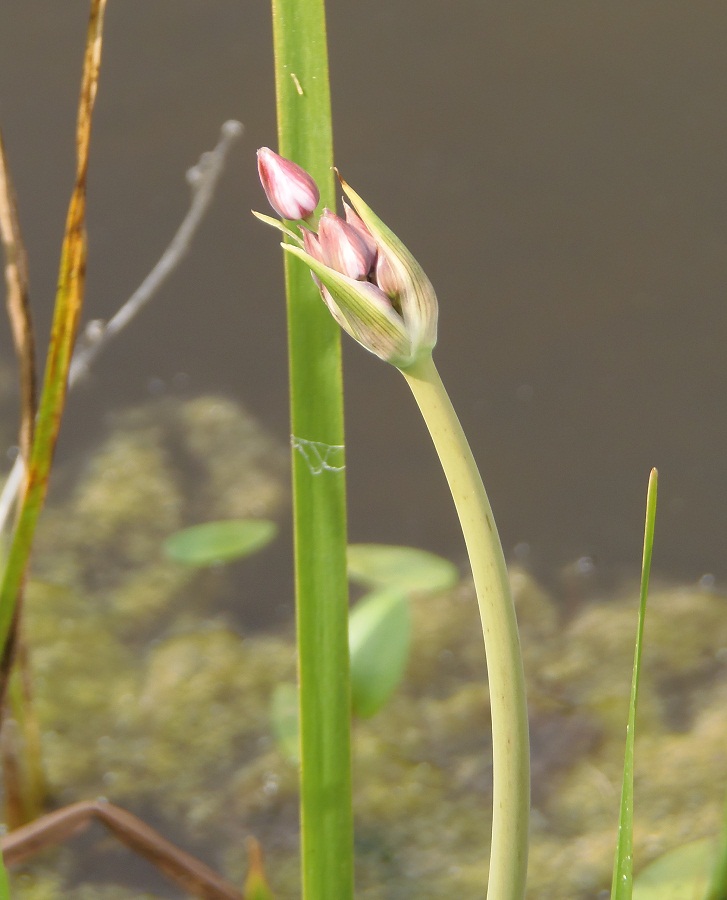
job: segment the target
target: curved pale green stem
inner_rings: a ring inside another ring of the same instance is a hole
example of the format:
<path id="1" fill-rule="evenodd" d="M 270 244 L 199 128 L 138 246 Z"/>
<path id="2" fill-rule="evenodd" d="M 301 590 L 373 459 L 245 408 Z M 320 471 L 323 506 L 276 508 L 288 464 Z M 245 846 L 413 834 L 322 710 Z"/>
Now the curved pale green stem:
<path id="1" fill-rule="evenodd" d="M 493 739 L 493 820 L 488 891 L 488 900 L 520 900 L 524 896 L 527 868 L 529 805 L 529 742 L 524 677 L 517 625 L 503 552 L 489 502 L 468 442 L 431 357 L 427 355 L 402 372 L 413 393 L 428 427 L 447 479 L 462 527 L 472 570 L 478 600 L 487 660 Z"/>

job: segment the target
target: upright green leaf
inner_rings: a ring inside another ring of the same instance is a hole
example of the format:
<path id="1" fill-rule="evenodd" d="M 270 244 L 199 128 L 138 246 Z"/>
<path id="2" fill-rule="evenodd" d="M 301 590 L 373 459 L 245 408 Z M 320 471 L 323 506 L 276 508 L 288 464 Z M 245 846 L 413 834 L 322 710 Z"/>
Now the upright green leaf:
<path id="1" fill-rule="evenodd" d="M 285 253 L 293 471 L 296 601 L 301 740 L 301 819 L 303 900 L 349 900 L 353 895 L 353 837 L 350 760 L 350 695 L 348 650 L 343 410 L 339 329 L 327 311 L 304 263 Z M 279 152 L 300 165 L 316 179 L 324 206 L 334 207 L 335 201 L 325 11 L 324 0 L 272 0 Z"/>
<path id="2" fill-rule="evenodd" d="M 626 741 L 624 769 L 617 841 L 611 895 L 612 900 L 631 900 L 633 880 L 633 813 L 634 791 L 634 751 L 635 727 L 645 619 L 654 535 L 658 478 L 656 469 L 652 469 L 648 484 L 640 595 L 640 600 Z"/>

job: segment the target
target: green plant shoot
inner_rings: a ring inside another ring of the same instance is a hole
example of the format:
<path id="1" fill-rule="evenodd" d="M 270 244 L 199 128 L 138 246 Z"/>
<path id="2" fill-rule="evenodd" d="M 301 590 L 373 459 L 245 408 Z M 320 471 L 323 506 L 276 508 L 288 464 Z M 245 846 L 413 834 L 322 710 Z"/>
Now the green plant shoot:
<path id="1" fill-rule="evenodd" d="M 339 332 L 322 305 L 306 267 L 287 255 L 285 259 L 292 445 L 297 646 L 300 718 L 302 896 L 306 900 L 350 900 L 353 895 L 353 825 L 351 792 L 350 697 L 347 619 L 346 526 L 342 381 Z M 272 0 L 279 147 L 281 152 L 315 174 L 324 204 L 333 205 L 332 134 L 324 0 Z M 321 454 L 326 465 L 314 464 Z"/>
<path id="2" fill-rule="evenodd" d="M 640 599 L 627 730 L 623 779 L 616 851 L 611 893 L 612 900 L 631 900 L 633 887 L 633 820 L 634 788 L 634 749 L 636 716 L 643 644 L 643 635 L 653 546 L 657 498 L 658 473 L 656 469 L 651 469 L 647 491 L 646 514 L 640 592 Z"/>

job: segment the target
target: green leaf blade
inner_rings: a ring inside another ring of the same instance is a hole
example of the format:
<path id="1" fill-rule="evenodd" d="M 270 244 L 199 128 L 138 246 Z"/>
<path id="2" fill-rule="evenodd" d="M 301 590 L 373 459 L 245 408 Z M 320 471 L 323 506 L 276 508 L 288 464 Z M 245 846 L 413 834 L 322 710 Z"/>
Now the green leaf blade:
<path id="1" fill-rule="evenodd" d="M 293 468 L 295 565 L 301 749 L 302 900 L 350 900 L 353 896 L 353 827 L 350 750 L 350 693 L 348 673 L 348 586 L 346 576 L 346 518 L 340 329 L 323 303 L 306 265 L 285 253 Z M 279 152 L 309 171 L 320 188 L 322 206 L 335 207 L 331 113 L 324 0 L 272 0 Z M 338 467 L 317 471 L 298 448 L 304 440 L 337 449 Z"/>
<path id="2" fill-rule="evenodd" d="M 648 482 L 639 610 L 627 730 L 621 801 L 611 894 L 611 900 L 632 900 L 633 892 L 633 824 L 634 802 L 634 752 L 636 715 L 643 643 L 643 636 L 653 547 L 656 511 L 658 478 L 656 469 L 652 469 Z"/>

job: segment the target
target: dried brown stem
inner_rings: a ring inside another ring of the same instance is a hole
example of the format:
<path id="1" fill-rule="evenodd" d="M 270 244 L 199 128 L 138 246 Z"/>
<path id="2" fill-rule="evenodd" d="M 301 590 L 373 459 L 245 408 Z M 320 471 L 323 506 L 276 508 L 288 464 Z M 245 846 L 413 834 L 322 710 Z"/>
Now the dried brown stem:
<path id="1" fill-rule="evenodd" d="M 3 138 L 0 131 L 0 240 L 3 246 L 5 258 L 6 301 L 20 372 L 21 404 L 20 451 L 25 460 L 29 460 L 37 403 L 37 380 L 32 319 L 29 301 L 29 286 L 27 256 L 20 228 L 15 192 L 9 169 Z"/>
<path id="2" fill-rule="evenodd" d="M 29 281 L 27 255 L 21 232 L 16 197 L 3 138 L 0 132 L 0 242 L 3 246 L 5 261 L 6 303 L 19 367 L 20 398 L 21 402 L 19 436 L 20 459 L 27 462 L 31 450 L 37 407 L 37 376 L 33 325 L 29 297 Z M 0 742 L 5 799 L 4 806 L 7 821 L 12 825 L 22 824 L 32 819 L 40 810 L 44 794 L 44 782 L 37 738 L 38 729 L 31 703 L 30 674 L 19 625 L 23 588 L 21 583 L 10 640 L 2 659 L 0 683 L 6 684 L 17 648 L 22 688 L 17 699 L 23 706 L 22 726 L 23 740 L 14 729 L 11 734 L 3 732 Z M 28 755 L 20 759 L 17 748 L 24 744 Z M 25 484 L 23 479 L 19 492 L 22 499 Z"/>
<path id="3" fill-rule="evenodd" d="M 3 836 L 0 845 L 6 866 L 13 866 L 45 849 L 62 843 L 85 829 L 94 821 L 99 821 L 123 844 L 149 861 L 173 882 L 190 894 L 203 900 L 244 900 L 243 893 L 199 860 L 177 847 L 133 814 L 106 801 L 98 800 L 78 802 L 46 815 Z"/>

